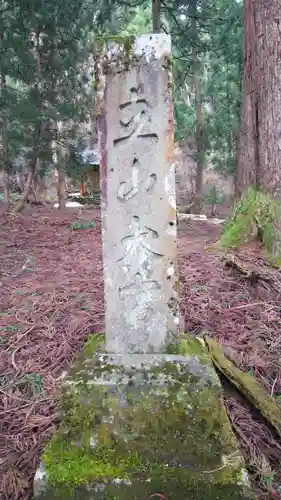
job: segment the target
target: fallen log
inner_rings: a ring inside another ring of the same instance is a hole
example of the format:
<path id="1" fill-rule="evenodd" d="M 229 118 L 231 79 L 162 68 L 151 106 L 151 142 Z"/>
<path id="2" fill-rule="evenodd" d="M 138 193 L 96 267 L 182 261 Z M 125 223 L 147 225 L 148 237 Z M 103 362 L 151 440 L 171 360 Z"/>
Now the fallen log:
<path id="1" fill-rule="evenodd" d="M 259 410 L 264 419 L 274 428 L 281 438 L 281 407 L 277 404 L 275 400 L 253 376 L 240 370 L 226 357 L 220 344 L 211 338 L 206 337 L 205 342 L 208 347 L 210 355 L 214 364 L 217 368 L 246 398 L 255 408 Z"/>

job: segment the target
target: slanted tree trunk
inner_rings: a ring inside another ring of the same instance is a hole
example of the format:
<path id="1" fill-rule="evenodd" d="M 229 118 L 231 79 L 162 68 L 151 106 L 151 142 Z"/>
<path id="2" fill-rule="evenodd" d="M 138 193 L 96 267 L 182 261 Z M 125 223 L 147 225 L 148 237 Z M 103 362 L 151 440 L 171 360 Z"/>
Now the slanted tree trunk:
<path id="1" fill-rule="evenodd" d="M 33 138 L 32 159 L 29 166 L 27 179 L 25 185 L 21 198 L 14 208 L 13 212 L 18 213 L 22 211 L 28 198 L 28 196 L 32 187 L 33 180 L 40 161 L 39 157 L 40 151 L 42 144 L 42 123 L 41 121 L 35 125 L 34 129 Z M 34 33 L 34 54 L 36 58 L 37 64 L 37 70 L 34 76 L 34 81 L 33 85 L 37 93 L 40 91 L 41 79 L 41 64 L 40 41 L 40 37 L 41 29 L 39 25 L 38 25 Z M 40 98 L 37 105 L 39 116 L 42 111 L 43 105 L 42 99 Z"/>
<path id="2" fill-rule="evenodd" d="M 23 209 L 27 200 L 29 194 L 33 179 L 35 173 L 36 167 L 35 163 L 34 162 L 30 165 L 27 178 L 23 192 L 21 197 L 17 204 L 15 206 L 13 211 L 16 215 L 16 213 L 20 213 Z"/>
<path id="3" fill-rule="evenodd" d="M 281 50 L 281 7 L 280 0 L 244 0 L 244 66 L 242 92 L 241 119 L 240 133 L 237 156 L 237 167 L 235 187 L 235 196 L 240 197 L 249 185 L 253 185 L 262 190 L 269 192 L 281 199 Z"/>

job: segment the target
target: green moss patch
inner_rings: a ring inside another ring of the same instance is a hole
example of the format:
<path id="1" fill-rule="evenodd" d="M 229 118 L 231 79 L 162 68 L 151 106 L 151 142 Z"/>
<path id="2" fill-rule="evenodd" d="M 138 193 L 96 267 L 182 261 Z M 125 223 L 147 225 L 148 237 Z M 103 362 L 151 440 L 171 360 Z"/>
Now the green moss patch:
<path id="1" fill-rule="evenodd" d="M 280 233 L 277 226 L 280 221 L 281 210 L 279 204 L 269 195 L 256 190 L 250 186 L 243 198 L 236 204 L 232 217 L 225 226 L 219 242 L 219 246 L 225 248 L 234 248 L 249 242 L 256 237 L 261 240 L 267 252 L 270 263 L 275 266 L 279 267 L 281 263 Z"/>
<path id="2" fill-rule="evenodd" d="M 170 344 L 167 349 L 167 352 L 171 354 L 175 354 L 183 356 L 199 356 L 201 364 L 206 364 L 210 366 L 212 365 L 210 358 L 204 346 L 204 342 L 201 342 L 201 340 L 192 336 L 188 334 L 181 334 L 178 338 L 176 343 Z"/>

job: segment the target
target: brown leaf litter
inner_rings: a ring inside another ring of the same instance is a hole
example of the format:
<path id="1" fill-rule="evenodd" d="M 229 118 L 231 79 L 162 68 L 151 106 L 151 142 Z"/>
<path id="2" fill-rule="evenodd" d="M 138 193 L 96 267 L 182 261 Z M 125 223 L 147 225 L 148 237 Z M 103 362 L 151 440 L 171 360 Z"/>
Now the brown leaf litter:
<path id="1" fill-rule="evenodd" d="M 1 218 L 0 231 L 0 327 L 0 423 L 0 499 L 28 500 L 32 492 L 32 481 L 43 448 L 50 438 L 60 418 L 57 401 L 61 375 L 68 367 L 90 333 L 104 331 L 104 314 L 100 214 L 98 209 L 86 211 L 82 220 L 97 220 L 96 228 L 73 231 L 70 226 L 77 218 L 77 214 L 71 211 L 61 214 L 53 209 L 29 207 L 24 214 L 16 217 L 11 215 Z M 206 222 L 181 223 L 179 234 L 179 264 L 181 287 L 181 308 L 185 321 L 185 331 L 201 336 L 208 333 L 224 345 L 226 353 L 240 369 L 253 373 L 273 396 L 281 400 L 281 336 L 280 295 L 278 286 L 279 272 L 273 271 L 271 283 L 259 279 L 253 284 L 237 270 L 225 267 L 218 255 L 203 247 L 218 238 L 220 228 Z M 281 444 L 274 433 L 233 389 L 225 388 L 225 401 L 230 419 L 250 463 L 260 499 L 267 498 L 279 498 Z M 269 272 L 258 247 L 243 249 L 239 257 L 249 265 L 255 264 L 265 272 Z"/>

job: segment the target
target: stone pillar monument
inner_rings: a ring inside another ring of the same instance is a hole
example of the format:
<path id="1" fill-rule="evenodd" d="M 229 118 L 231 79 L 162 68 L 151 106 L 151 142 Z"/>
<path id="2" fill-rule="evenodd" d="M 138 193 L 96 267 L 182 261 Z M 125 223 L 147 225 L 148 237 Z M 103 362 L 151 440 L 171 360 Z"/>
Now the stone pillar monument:
<path id="1" fill-rule="evenodd" d="M 237 500 L 246 497 L 246 474 L 243 468 L 243 461 L 222 403 L 220 383 L 203 342 L 179 333 L 178 290 L 176 275 L 176 226 L 175 181 L 173 161 L 173 117 L 170 74 L 171 68 L 171 40 L 165 33 L 138 37 L 132 48 L 119 48 L 107 62 L 105 95 L 100 132 L 102 158 L 101 179 L 106 330 L 104 336 L 93 335 L 65 381 L 62 398 L 65 419 L 44 452 L 41 466 L 35 478 L 35 498 L 54 500 L 71 498 L 85 500 L 193 500 Z"/>
<path id="2" fill-rule="evenodd" d="M 106 311 L 106 348 L 109 353 L 158 353 L 165 352 L 167 344 L 171 343 L 178 331 L 179 321 L 175 267 L 177 250 L 176 226 L 175 176 L 173 160 L 173 107 L 169 67 L 171 66 L 171 46 L 169 37 L 162 35 L 146 35 L 136 40 L 129 70 L 122 68 L 123 61 L 117 58 L 111 62 L 108 72 L 101 131 L 102 163 L 101 167 L 104 276 Z"/>

